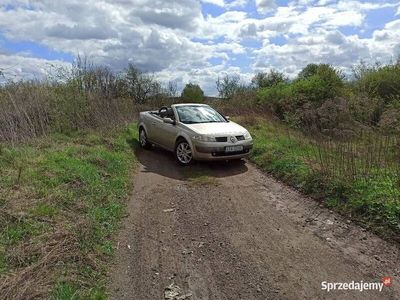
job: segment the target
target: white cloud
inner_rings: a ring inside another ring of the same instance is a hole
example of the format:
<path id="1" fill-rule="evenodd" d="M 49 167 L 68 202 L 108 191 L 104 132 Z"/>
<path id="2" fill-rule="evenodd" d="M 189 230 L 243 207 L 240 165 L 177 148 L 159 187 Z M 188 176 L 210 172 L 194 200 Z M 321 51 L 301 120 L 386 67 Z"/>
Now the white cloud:
<path id="1" fill-rule="evenodd" d="M 233 9 L 242 8 L 247 5 L 250 0 L 234 0 L 230 2 L 225 4 L 225 7 L 228 9 Z"/>
<path id="2" fill-rule="evenodd" d="M 225 5 L 224 0 L 200 0 L 204 3 L 214 4 L 214 5 L 222 7 Z"/>
<path id="3" fill-rule="evenodd" d="M 60 52 L 87 55 L 96 62 L 108 65 L 116 70 L 121 70 L 130 62 L 147 71 L 153 72 L 164 80 L 177 79 L 182 84 L 188 81 L 200 82 L 208 93 L 215 93 L 215 79 L 225 72 L 244 73 L 244 77 L 248 79 L 253 71 L 276 68 L 293 76 L 308 62 L 327 62 L 347 68 L 361 59 L 369 61 L 380 60 L 384 62 L 395 56 L 400 49 L 400 27 L 398 19 L 383 24 L 369 36 L 362 38 L 354 32 L 368 29 L 368 12 L 390 6 L 400 15 L 400 7 L 392 1 L 331 0 L 293 0 L 286 6 L 278 6 L 275 0 L 134 0 L 86 0 L 53 1 L 49 0 L 0 0 L 0 22 L 1 34 L 10 41 L 30 41 Z M 49 61 L 33 57 L 35 53 L 10 53 L 0 49 L 0 68 L 7 66 L 9 75 L 29 78 L 42 75 Z M 203 15 L 201 3 L 213 4 L 223 9 L 220 15 Z M 243 10 L 248 4 L 256 5 L 258 15 Z M 235 59 L 239 56 L 245 56 L 251 63 L 247 67 Z M 352 29 L 352 35 L 344 34 L 343 27 Z M 7 60 L 14 61 L 16 65 L 10 65 Z M 52 61 L 56 64 L 66 64 L 60 61 Z"/>
<path id="4" fill-rule="evenodd" d="M 275 0 L 256 0 L 256 4 L 257 10 L 260 14 L 265 14 L 272 11 L 276 8 L 277 8 L 277 5 Z"/>
<path id="5" fill-rule="evenodd" d="M 70 64 L 62 61 L 56 60 L 51 62 L 45 59 L 41 59 L 29 57 L 19 54 L 8 54 L 0 52 L 0 69 L 4 74 L 5 78 L 0 76 L 0 82 L 7 80 L 14 80 L 16 81 L 24 79 L 28 79 L 32 80 L 37 79 L 42 79 L 49 76 L 55 75 L 55 72 L 60 68 L 69 68 Z"/>

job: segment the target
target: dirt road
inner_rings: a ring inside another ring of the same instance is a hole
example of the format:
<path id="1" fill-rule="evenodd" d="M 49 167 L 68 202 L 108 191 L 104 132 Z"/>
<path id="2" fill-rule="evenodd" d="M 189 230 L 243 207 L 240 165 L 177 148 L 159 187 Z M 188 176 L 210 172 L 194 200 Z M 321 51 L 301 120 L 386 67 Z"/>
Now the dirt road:
<path id="1" fill-rule="evenodd" d="M 134 192 L 128 207 L 129 213 L 119 236 L 116 263 L 111 274 L 109 290 L 113 299 L 335 299 L 400 299 L 400 251 L 398 247 L 384 241 L 354 224 L 261 172 L 250 163 L 234 163 L 198 164 L 191 168 L 179 168 L 170 154 L 158 149 L 138 152 L 140 164 L 134 182 Z M 383 292 L 371 291 L 327 291 L 321 289 L 321 282 L 349 282 L 354 281 L 379 282 L 383 276 L 392 276 L 393 286 L 383 288 Z"/>

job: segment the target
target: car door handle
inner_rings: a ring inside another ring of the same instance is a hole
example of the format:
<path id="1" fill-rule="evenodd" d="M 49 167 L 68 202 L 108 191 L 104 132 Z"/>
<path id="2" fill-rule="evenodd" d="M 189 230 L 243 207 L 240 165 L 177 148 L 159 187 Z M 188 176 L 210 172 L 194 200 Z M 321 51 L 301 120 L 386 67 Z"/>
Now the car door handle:
<path id="1" fill-rule="evenodd" d="M 153 122 L 150 124 L 155 125 L 156 125 L 156 122 Z"/>

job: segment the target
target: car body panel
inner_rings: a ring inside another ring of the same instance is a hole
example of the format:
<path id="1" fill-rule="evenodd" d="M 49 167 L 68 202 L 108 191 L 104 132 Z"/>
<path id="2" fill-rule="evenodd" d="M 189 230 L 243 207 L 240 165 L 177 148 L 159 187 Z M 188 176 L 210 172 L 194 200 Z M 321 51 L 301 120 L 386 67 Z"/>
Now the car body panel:
<path id="1" fill-rule="evenodd" d="M 245 133 L 248 133 L 245 128 L 231 121 L 214 123 L 208 123 L 186 124 L 180 122 L 176 107 L 186 105 L 192 106 L 205 105 L 203 104 L 176 104 L 171 106 L 173 114 L 172 118 L 175 120 L 175 124 L 171 124 L 164 122 L 164 118 L 159 115 L 157 111 L 148 111 L 140 113 L 139 118 L 138 127 L 146 130 L 148 141 L 170 151 L 175 151 L 176 142 L 180 138 L 184 138 L 190 145 L 193 152 L 193 158 L 197 160 L 225 160 L 238 159 L 249 155 L 253 146 L 253 141 L 251 137 L 247 139 L 244 138 Z M 198 135 L 210 137 L 214 138 L 218 138 L 218 141 L 208 142 L 193 139 Z M 236 146 L 242 147 L 243 151 L 230 153 L 226 151 L 227 147 L 231 147 Z"/>
<path id="2" fill-rule="evenodd" d="M 190 124 L 186 125 L 187 127 L 201 135 L 219 136 L 220 135 L 232 135 L 239 134 L 243 133 L 246 129 L 239 125 L 231 121 L 230 122 L 224 123 L 210 123 Z"/>

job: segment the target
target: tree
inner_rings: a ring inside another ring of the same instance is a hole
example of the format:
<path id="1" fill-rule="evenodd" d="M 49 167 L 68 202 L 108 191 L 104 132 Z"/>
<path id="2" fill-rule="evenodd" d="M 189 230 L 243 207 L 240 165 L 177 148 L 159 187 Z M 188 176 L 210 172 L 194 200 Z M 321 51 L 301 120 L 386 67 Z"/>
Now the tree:
<path id="1" fill-rule="evenodd" d="M 167 91 L 167 95 L 171 97 L 175 97 L 177 96 L 177 92 L 178 88 L 177 83 L 176 81 L 170 81 L 168 82 Z"/>
<path id="2" fill-rule="evenodd" d="M 298 77 L 293 84 L 293 89 L 295 93 L 304 95 L 309 100 L 315 102 L 321 102 L 341 95 L 344 84 L 343 80 L 344 76 L 341 71 L 336 69 L 328 64 L 309 64 L 299 73 Z"/>
<path id="3" fill-rule="evenodd" d="M 240 90 L 242 86 L 240 76 L 238 75 L 226 75 L 222 78 L 218 77 L 216 84 L 217 90 L 220 97 L 224 99 L 232 99 L 235 94 Z"/>
<path id="4" fill-rule="evenodd" d="M 319 65 L 311 63 L 312 64 L 308 64 L 298 75 L 298 79 L 306 79 L 312 76 L 317 74 L 319 66 Z"/>
<path id="5" fill-rule="evenodd" d="M 307 79 L 313 76 L 318 76 L 323 80 L 328 81 L 337 85 L 339 85 L 343 84 L 344 74 L 343 76 L 342 72 L 336 69 L 330 65 L 328 64 L 309 64 L 298 74 L 298 79 Z"/>
<path id="6" fill-rule="evenodd" d="M 187 84 L 186 85 L 182 92 L 181 97 L 186 100 L 193 102 L 202 102 L 204 99 L 204 93 L 202 89 L 201 89 L 199 85 L 191 83 Z"/>
<path id="7" fill-rule="evenodd" d="M 153 76 L 143 73 L 138 69 L 131 64 L 129 64 L 126 70 L 125 78 L 125 82 L 127 90 L 128 95 L 133 98 L 134 102 L 141 104 L 145 103 L 150 97 L 160 94 L 161 90 L 161 84 L 155 80 Z"/>
<path id="8" fill-rule="evenodd" d="M 273 69 L 268 72 L 260 72 L 255 75 L 252 80 L 252 84 L 258 89 L 275 86 L 281 83 L 284 83 L 288 81 L 288 78 L 282 73 L 276 70 L 273 70 Z"/>

